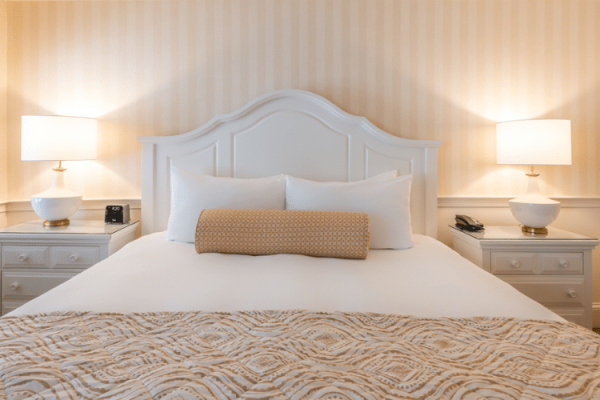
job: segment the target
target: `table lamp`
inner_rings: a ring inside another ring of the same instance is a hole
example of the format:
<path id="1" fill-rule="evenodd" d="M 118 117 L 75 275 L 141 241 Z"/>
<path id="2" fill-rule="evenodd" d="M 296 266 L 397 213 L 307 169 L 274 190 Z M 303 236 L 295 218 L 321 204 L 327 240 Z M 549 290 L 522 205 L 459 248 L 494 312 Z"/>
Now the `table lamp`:
<path id="1" fill-rule="evenodd" d="M 526 174 L 528 178 L 527 193 L 509 201 L 510 209 L 513 215 L 522 225 L 522 231 L 531 234 L 547 234 L 548 231 L 546 227 L 556 219 L 560 211 L 560 203 L 550 199 L 540 193 L 538 182 L 539 173 L 534 172 L 534 165 L 571 165 L 571 120 L 541 119 L 504 122 L 496 124 L 497 154 L 497 164 L 531 165 L 530 172 Z"/>
<path id="2" fill-rule="evenodd" d="M 65 186 L 64 175 L 66 168 L 62 168 L 62 161 L 95 159 L 97 150 L 97 120 L 89 118 L 56 116 L 45 116 L 27 115 L 22 117 L 21 134 L 21 159 L 27 161 L 40 161 L 47 160 L 58 161 L 58 167 L 52 169 L 55 171 L 54 181 L 51 187 L 45 191 L 31 197 L 31 203 L 36 214 L 43 218 L 45 227 L 69 226 L 69 219 L 78 209 L 81 204 L 82 196 L 70 190 Z"/>

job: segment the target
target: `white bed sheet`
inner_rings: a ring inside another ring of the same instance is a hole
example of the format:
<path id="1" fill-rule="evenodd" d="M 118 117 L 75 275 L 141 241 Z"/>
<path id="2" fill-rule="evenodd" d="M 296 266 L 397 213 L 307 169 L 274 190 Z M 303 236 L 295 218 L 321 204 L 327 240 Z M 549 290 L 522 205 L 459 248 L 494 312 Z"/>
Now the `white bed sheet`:
<path id="1" fill-rule="evenodd" d="M 129 244 L 115 254 L 52 290 L 27 303 L 9 314 L 17 315 L 56 311 L 140 312 L 163 311 L 221 311 L 294 309 L 391 313 L 424 317 L 461 317 L 490 316 L 558 320 L 562 318 L 471 263 L 446 246 L 430 237 L 415 234 L 415 247 L 407 250 L 370 250 L 366 260 L 350 260 L 317 258 L 295 255 L 251 256 L 195 253 L 193 244 L 166 241 L 166 231 L 145 236 Z"/>

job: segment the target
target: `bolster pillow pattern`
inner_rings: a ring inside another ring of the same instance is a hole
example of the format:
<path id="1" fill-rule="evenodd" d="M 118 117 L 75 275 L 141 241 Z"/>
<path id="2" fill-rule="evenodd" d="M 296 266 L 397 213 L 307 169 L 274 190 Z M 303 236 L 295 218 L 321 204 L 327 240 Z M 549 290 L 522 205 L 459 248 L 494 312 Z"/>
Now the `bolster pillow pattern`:
<path id="1" fill-rule="evenodd" d="M 256 255 L 289 254 L 300 254 L 309 256 L 354 259 L 365 259 L 368 253 L 370 233 L 368 213 L 317 211 L 266 210 L 246 209 L 203 209 L 197 223 L 195 237 L 195 248 L 198 253 L 218 253 Z"/>

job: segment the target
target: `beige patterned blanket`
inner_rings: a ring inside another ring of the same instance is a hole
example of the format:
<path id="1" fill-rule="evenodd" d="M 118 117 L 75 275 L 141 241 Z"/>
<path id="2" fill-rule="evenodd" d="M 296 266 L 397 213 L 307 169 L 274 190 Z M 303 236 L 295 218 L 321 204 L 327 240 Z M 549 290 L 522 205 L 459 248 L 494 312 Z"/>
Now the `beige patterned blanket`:
<path id="1" fill-rule="evenodd" d="M 355 313 L 318 313 L 303 311 L 267 311 L 261 312 L 216 313 L 197 312 L 129 314 L 70 312 L 38 315 L 31 317 L 5 317 L 0 319 L 0 398 L 76 399 L 81 398 L 157 399 L 539 399 L 600 399 L 600 336 L 573 324 L 496 318 L 430 319 L 392 315 Z"/>

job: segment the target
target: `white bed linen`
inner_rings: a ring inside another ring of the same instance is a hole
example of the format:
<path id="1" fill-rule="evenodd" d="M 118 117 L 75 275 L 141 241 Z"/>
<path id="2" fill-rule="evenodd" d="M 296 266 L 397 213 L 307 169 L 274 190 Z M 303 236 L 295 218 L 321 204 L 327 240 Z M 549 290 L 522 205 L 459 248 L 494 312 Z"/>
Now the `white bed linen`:
<path id="1" fill-rule="evenodd" d="M 563 321 L 560 317 L 460 256 L 451 249 L 430 237 L 415 235 L 415 247 L 404 250 L 370 250 L 366 260 L 352 260 L 317 258 L 297 255 L 251 256 L 195 253 L 193 244 L 167 241 L 165 231 L 145 236 L 129 244 L 115 254 L 52 290 L 16 309 L 9 315 L 16 315 L 55 311 L 141 312 L 158 311 L 188 311 L 192 310 L 215 311 L 299 309 L 322 311 L 346 311 L 391 313 L 424 317 L 459 317 L 490 316 L 556 320 Z"/>

